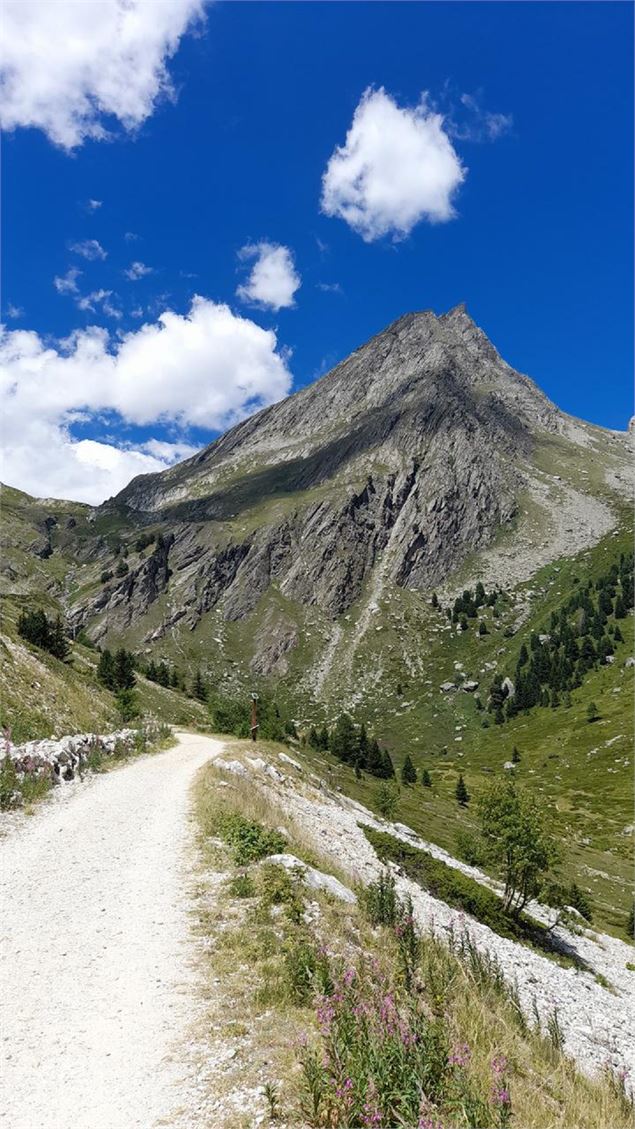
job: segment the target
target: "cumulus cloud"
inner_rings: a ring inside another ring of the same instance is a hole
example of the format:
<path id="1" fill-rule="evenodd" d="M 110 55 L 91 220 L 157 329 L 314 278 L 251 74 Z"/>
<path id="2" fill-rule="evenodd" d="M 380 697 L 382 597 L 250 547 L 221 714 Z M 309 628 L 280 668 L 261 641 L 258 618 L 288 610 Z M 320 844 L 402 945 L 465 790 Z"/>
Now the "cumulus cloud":
<path id="1" fill-rule="evenodd" d="M 101 200 L 93 199 L 91 198 L 86 201 L 84 206 L 86 211 L 93 212 L 101 208 L 103 203 Z"/>
<path id="2" fill-rule="evenodd" d="M 87 239 L 87 240 L 76 242 L 69 245 L 69 249 L 74 253 L 90 261 L 105 260 L 107 256 L 107 252 L 96 239 Z"/>
<path id="3" fill-rule="evenodd" d="M 248 244 L 239 251 L 239 258 L 244 261 L 255 259 L 247 281 L 238 287 L 236 293 L 244 301 L 275 310 L 292 307 L 294 303 L 294 296 L 301 284 L 301 279 L 295 268 L 292 252 L 285 246 L 265 241 L 253 244 Z"/>
<path id="4" fill-rule="evenodd" d="M 97 3 L 73 0 L 3 0 L 3 34 L 0 49 L 0 124 L 5 131 L 21 127 L 34 127 L 44 131 L 53 143 L 70 151 L 89 138 L 100 139 L 110 136 L 109 129 L 116 120 L 130 132 L 148 118 L 161 98 L 174 98 L 174 91 L 167 68 L 167 61 L 177 51 L 181 37 L 202 18 L 206 0 L 101 0 Z"/>
<path id="5" fill-rule="evenodd" d="M 135 261 L 131 263 L 130 267 L 124 270 L 125 277 L 132 281 L 136 281 L 154 272 L 153 269 L 140 261 Z"/>
<path id="6" fill-rule="evenodd" d="M 83 272 L 76 268 L 70 268 L 64 276 L 55 276 L 53 280 L 53 284 L 58 293 L 63 294 L 78 294 L 78 289 L 77 280 Z"/>
<path id="7" fill-rule="evenodd" d="M 91 326 L 52 346 L 31 330 L 3 330 L 0 339 L 0 404 L 4 426 L 4 464 L 1 480 L 38 495 L 74 498 L 95 503 L 115 493 L 135 474 L 159 469 L 188 452 L 187 427 L 221 430 L 253 411 L 281 399 L 289 392 L 291 383 L 287 354 L 278 348 L 275 334 L 232 312 L 228 307 L 197 296 L 185 316 L 166 309 L 155 323 L 143 324 L 138 330 L 112 338 L 105 328 Z M 72 433 L 73 422 L 98 421 L 102 414 L 123 424 L 168 426 L 181 431 L 177 444 L 158 439 L 134 446 L 123 442 L 76 439 Z"/>
<path id="8" fill-rule="evenodd" d="M 443 116 L 432 109 L 426 93 L 415 107 L 402 107 L 384 90 L 367 88 L 357 106 L 345 143 L 333 152 L 323 176 L 321 206 L 324 214 L 341 218 L 367 242 L 389 235 L 396 239 L 405 238 L 419 221 L 444 222 L 454 218 L 453 197 L 467 174 L 445 129 Z"/>

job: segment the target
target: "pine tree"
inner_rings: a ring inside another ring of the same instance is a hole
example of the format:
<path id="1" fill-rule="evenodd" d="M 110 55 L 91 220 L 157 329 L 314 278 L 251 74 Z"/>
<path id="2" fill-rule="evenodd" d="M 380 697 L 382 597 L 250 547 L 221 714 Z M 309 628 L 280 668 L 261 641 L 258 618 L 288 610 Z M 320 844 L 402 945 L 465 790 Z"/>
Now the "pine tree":
<path id="1" fill-rule="evenodd" d="M 458 804 L 464 807 L 469 803 L 470 795 L 466 786 L 462 775 L 459 776 L 455 791 L 455 794 Z"/>
<path id="2" fill-rule="evenodd" d="M 136 679 L 134 671 L 134 658 L 132 653 L 120 647 L 114 655 L 114 674 L 115 686 L 117 690 L 129 690 L 133 689 L 136 683 Z"/>
<path id="3" fill-rule="evenodd" d="M 338 759 L 345 763 L 354 763 L 357 751 L 357 737 L 352 719 L 348 714 L 342 714 L 338 719 L 330 743 L 331 750 Z"/>
<path id="4" fill-rule="evenodd" d="M 368 757 L 369 742 L 365 725 L 362 721 L 358 738 L 358 742 L 356 762 L 360 768 L 366 768 Z"/>
<path id="5" fill-rule="evenodd" d="M 113 656 L 109 649 L 106 649 L 101 653 L 97 668 L 97 676 L 100 682 L 108 689 L 112 691 L 116 690 L 115 667 Z"/>
<path id="6" fill-rule="evenodd" d="M 382 754 L 376 739 L 372 739 L 369 744 L 366 761 L 366 767 L 368 772 L 373 776 L 381 777 L 383 773 L 383 761 Z"/>
<path id="7" fill-rule="evenodd" d="M 49 650 L 52 655 L 62 661 L 67 659 L 70 651 L 70 647 L 62 621 L 60 616 L 58 615 L 50 633 Z"/>
<path id="8" fill-rule="evenodd" d="M 479 624 L 478 632 L 479 636 L 484 636 L 489 634 L 488 628 L 482 619 Z"/>
<path id="9" fill-rule="evenodd" d="M 202 702 L 206 702 L 208 696 L 207 689 L 199 669 L 198 668 L 192 684 L 192 696 L 196 699 Z"/>
<path id="10" fill-rule="evenodd" d="M 519 667 L 525 665 L 528 661 L 528 651 L 525 643 L 523 643 L 519 652 L 518 665 Z"/>
<path id="11" fill-rule="evenodd" d="M 615 642 L 623 642 L 624 638 L 620 629 L 616 623 L 614 630 L 614 638 Z"/>
<path id="12" fill-rule="evenodd" d="M 382 766 L 382 777 L 385 779 L 393 779 L 395 776 L 394 766 L 390 755 L 386 749 L 381 750 Z"/>
<path id="13" fill-rule="evenodd" d="M 599 719 L 600 715 L 598 708 L 595 702 L 592 701 L 588 704 L 586 716 L 589 723 L 593 722 Z"/>
<path id="14" fill-rule="evenodd" d="M 315 726 L 311 726 L 308 734 L 307 741 L 308 745 L 312 748 L 317 749 L 319 746 L 319 741 L 318 732 Z"/>
<path id="15" fill-rule="evenodd" d="M 520 752 L 516 746 L 513 746 L 512 757 L 512 763 L 517 764 L 521 762 L 521 756 Z"/>
<path id="16" fill-rule="evenodd" d="M 329 748 L 330 741 L 328 729 L 327 729 L 326 725 L 323 725 L 320 730 L 318 736 L 318 748 L 323 751 L 327 751 Z"/>
<path id="17" fill-rule="evenodd" d="M 614 613 L 615 619 L 621 619 L 625 618 L 626 614 L 626 608 L 624 600 L 621 594 L 618 594 L 615 601 Z"/>
<path id="18" fill-rule="evenodd" d="M 427 788 L 432 788 L 432 783 L 430 774 L 427 769 L 423 769 L 421 773 L 421 785 Z"/>
<path id="19" fill-rule="evenodd" d="M 432 594 L 431 603 L 433 608 L 438 609 L 439 605 L 439 601 L 436 592 Z"/>
<path id="20" fill-rule="evenodd" d="M 404 761 L 401 772 L 401 778 L 404 785 L 414 785 L 417 781 L 417 772 L 415 767 L 409 754 L 407 754 Z"/>

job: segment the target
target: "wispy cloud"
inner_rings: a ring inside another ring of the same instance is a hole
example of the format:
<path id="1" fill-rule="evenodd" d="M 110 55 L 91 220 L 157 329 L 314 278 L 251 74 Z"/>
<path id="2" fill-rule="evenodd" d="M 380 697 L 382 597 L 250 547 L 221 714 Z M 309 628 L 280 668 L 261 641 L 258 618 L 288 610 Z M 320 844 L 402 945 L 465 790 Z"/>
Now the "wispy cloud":
<path id="1" fill-rule="evenodd" d="M 454 138 L 461 141 L 480 142 L 492 142 L 509 132 L 513 126 L 513 115 L 504 113 L 488 111 L 482 105 L 482 91 L 475 94 L 463 93 L 458 100 L 461 110 L 455 109 L 448 114 L 448 133 Z"/>
<path id="2" fill-rule="evenodd" d="M 316 284 L 318 289 L 322 291 L 327 293 L 331 293 L 342 294 L 343 292 L 341 284 L 338 282 L 331 283 L 319 282 Z"/>
<path id="3" fill-rule="evenodd" d="M 58 293 L 63 294 L 78 294 L 77 279 L 82 275 L 82 271 L 76 268 L 70 268 L 64 276 L 55 276 L 53 280 L 53 284 Z"/>
<path id="4" fill-rule="evenodd" d="M 24 309 L 16 305 L 9 303 L 6 308 L 6 316 L 11 319 L 14 320 L 18 319 L 24 316 Z"/>
<path id="5" fill-rule="evenodd" d="M 123 271 L 123 275 L 131 281 L 137 281 L 153 272 L 153 268 L 140 261 L 134 261 L 128 268 Z"/>
<path id="6" fill-rule="evenodd" d="M 102 207 L 103 201 L 95 199 L 89 198 L 84 205 L 86 211 L 90 212 L 94 212 Z"/>
<path id="7" fill-rule="evenodd" d="M 85 240 L 69 244 L 70 251 L 90 261 L 105 260 L 108 253 L 95 238 Z"/>

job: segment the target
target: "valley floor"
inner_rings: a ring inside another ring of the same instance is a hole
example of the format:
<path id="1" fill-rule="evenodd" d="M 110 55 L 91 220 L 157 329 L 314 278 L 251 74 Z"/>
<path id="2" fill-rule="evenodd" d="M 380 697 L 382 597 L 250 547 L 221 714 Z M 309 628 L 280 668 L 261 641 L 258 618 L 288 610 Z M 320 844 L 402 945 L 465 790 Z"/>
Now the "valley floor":
<path id="1" fill-rule="evenodd" d="M 183 732 L 176 747 L 77 785 L 66 786 L 28 820 L 20 819 L 0 843 L 1 950 L 0 955 L 0 1029 L 2 1036 L 0 1123 L 11 1129 L 67 1129 L 78 1125 L 93 1129 L 147 1129 L 181 1109 L 184 1127 L 205 1124 L 195 1113 L 198 1097 L 181 1054 L 197 1007 L 192 943 L 188 915 L 188 865 L 192 845 L 188 795 L 198 768 L 223 749 L 221 742 Z"/>

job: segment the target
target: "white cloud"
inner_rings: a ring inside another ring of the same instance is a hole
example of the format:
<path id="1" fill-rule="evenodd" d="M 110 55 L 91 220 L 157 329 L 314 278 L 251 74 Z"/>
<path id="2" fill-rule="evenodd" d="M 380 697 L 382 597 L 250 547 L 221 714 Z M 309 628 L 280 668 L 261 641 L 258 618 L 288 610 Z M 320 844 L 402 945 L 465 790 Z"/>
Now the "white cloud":
<path id="1" fill-rule="evenodd" d="M 130 231 L 124 232 L 124 240 L 127 242 L 133 242 L 138 240 L 139 238 L 138 234 Z"/>
<path id="2" fill-rule="evenodd" d="M 78 294 L 77 280 L 83 272 L 76 268 L 69 268 L 65 276 L 55 276 L 53 280 L 53 284 L 58 293 L 63 294 Z"/>
<path id="3" fill-rule="evenodd" d="M 443 116 L 431 109 L 426 95 L 412 108 L 400 108 L 386 90 L 367 88 L 358 104 L 344 145 L 334 150 L 323 176 L 321 206 L 324 214 L 341 218 L 367 242 L 389 234 L 395 239 L 405 238 L 415 225 L 424 219 L 430 222 L 443 222 L 454 218 L 453 196 L 467 174 L 446 132 Z"/>
<path id="4" fill-rule="evenodd" d="M 6 316 L 13 320 L 18 319 L 24 316 L 24 309 L 12 303 L 9 303 L 6 310 Z"/>
<path id="5" fill-rule="evenodd" d="M 112 317 L 118 320 L 122 319 L 122 311 L 110 301 L 113 294 L 112 290 L 98 289 L 78 298 L 76 303 L 79 309 L 85 312 L 95 313 L 98 306 L 100 306 L 103 313 L 107 316 Z"/>
<path id="6" fill-rule="evenodd" d="M 86 201 L 85 205 L 86 211 L 93 212 L 101 208 L 103 203 L 101 200 L 93 199 L 91 198 Z"/>
<path id="7" fill-rule="evenodd" d="M 124 270 L 124 275 L 131 281 L 136 281 L 152 273 L 154 269 L 139 261 L 136 261 L 131 263 L 130 267 Z"/>
<path id="8" fill-rule="evenodd" d="M 90 261 L 105 260 L 108 254 L 98 241 L 94 239 L 88 239 L 83 241 L 77 242 L 69 245 L 69 249 L 74 253 L 77 254 Z"/>
<path id="9" fill-rule="evenodd" d="M 331 293 L 342 294 L 342 285 L 338 282 L 331 283 L 317 282 L 317 288 L 322 291 L 326 293 Z"/>
<path id="10" fill-rule="evenodd" d="M 40 496 L 70 497 L 95 503 L 117 492 L 135 474 L 158 469 L 192 449 L 185 438 L 166 446 L 159 438 L 134 447 L 121 441 L 76 440 L 71 433 L 73 421 L 97 419 L 104 413 L 127 424 L 169 426 L 185 431 L 189 425 L 219 431 L 255 410 L 279 400 L 289 392 L 291 382 L 287 353 L 278 349 L 275 334 L 234 313 L 226 306 L 196 296 L 186 316 L 166 309 L 156 323 L 142 325 L 138 330 L 113 339 L 105 329 L 93 326 L 74 333 L 54 348 L 30 330 L 4 330 L 0 339 L 0 405 L 4 426 L 4 463 L 2 480 Z"/>
<path id="11" fill-rule="evenodd" d="M 101 0 L 91 3 L 81 0 L 3 0 L 3 39 L 0 48 L 0 123 L 6 131 L 25 126 L 42 129 L 53 143 L 69 151 L 89 139 L 108 138 L 114 119 L 131 132 L 151 115 L 159 98 L 174 98 L 174 90 L 165 64 L 178 48 L 181 36 L 202 17 L 206 0 Z"/>
<path id="12" fill-rule="evenodd" d="M 301 285 L 301 279 L 295 268 L 292 252 L 285 246 L 264 241 L 244 246 L 238 253 L 241 260 L 255 259 L 254 263 L 246 283 L 238 287 L 236 293 L 244 301 L 275 310 L 292 307 L 294 303 L 294 295 Z"/>

